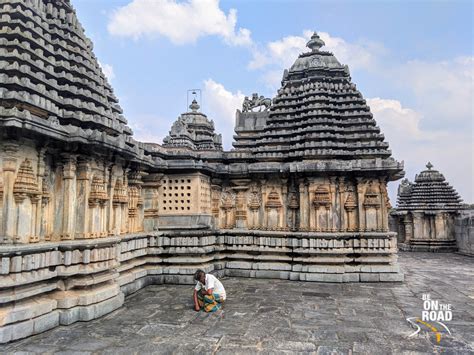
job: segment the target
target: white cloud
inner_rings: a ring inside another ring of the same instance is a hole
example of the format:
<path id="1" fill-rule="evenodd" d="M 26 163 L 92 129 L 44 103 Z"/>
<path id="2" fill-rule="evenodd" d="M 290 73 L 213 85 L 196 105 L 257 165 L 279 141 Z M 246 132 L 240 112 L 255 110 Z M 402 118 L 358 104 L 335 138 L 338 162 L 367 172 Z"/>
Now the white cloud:
<path id="1" fill-rule="evenodd" d="M 416 60 L 410 61 L 399 66 L 392 70 L 390 74 L 394 83 L 407 90 L 412 92 L 417 107 L 433 120 L 429 123 L 439 125 L 437 127 L 452 128 L 461 123 L 463 129 L 467 129 L 466 124 L 472 123 L 474 94 L 474 57 L 458 57 L 451 60 L 432 62 Z"/>
<path id="2" fill-rule="evenodd" d="M 425 169 L 425 165 L 429 160 L 434 164 L 436 169 L 442 172 L 448 180 L 457 190 L 466 201 L 473 201 L 473 188 L 470 182 L 471 175 L 465 171 L 473 171 L 472 144 L 468 134 L 449 132 L 442 130 L 423 128 L 422 122 L 427 119 L 419 112 L 403 106 L 398 100 L 377 98 L 370 98 L 367 102 L 377 122 L 390 145 L 394 157 L 398 160 L 404 160 L 405 164 L 406 177 L 413 181 L 416 174 Z M 392 203 L 395 206 L 398 182 L 390 184 L 389 190 Z M 462 163 L 454 157 L 465 157 Z"/>
<path id="3" fill-rule="evenodd" d="M 109 64 L 104 64 L 99 61 L 98 62 L 99 66 L 101 67 L 102 71 L 110 83 L 111 83 L 114 78 L 115 78 L 115 74 L 113 68 L 113 66 Z"/>
<path id="4" fill-rule="evenodd" d="M 217 133 L 221 133 L 223 136 L 223 143 L 226 149 L 231 148 L 231 144 L 233 140 L 233 136 L 236 110 L 241 107 L 244 99 L 244 95 L 240 90 L 234 93 L 226 89 L 222 84 L 218 83 L 211 79 L 209 79 L 204 81 L 204 90 L 203 94 L 205 105 L 205 111 L 209 118 L 214 120 Z"/>
<path id="5" fill-rule="evenodd" d="M 306 45 L 313 32 L 308 30 L 304 30 L 301 36 L 287 36 L 278 40 L 269 42 L 262 47 L 255 45 L 253 48 L 253 56 L 247 67 L 253 70 L 259 69 L 264 70 L 262 81 L 273 89 L 277 89 L 280 85 L 281 76 L 284 69 L 288 69 L 294 62 L 298 55 L 309 50 Z M 326 51 L 333 52 L 338 60 L 343 64 L 348 64 L 351 69 L 356 70 L 361 69 L 372 70 L 377 62 L 377 55 L 385 51 L 382 45 L 370 42 L 350 43 L 341 38 L 332 36 L 326 32 L 317 32 L 326 44 L 322 49 Z M 279 72 L 278 76 L 275 72 Z"/>
<path id="6" fill-rule="evenodd" d="M 165 37 L 176 44 L 194 43 L 200 37 L 214 35 L 221 37 L 228 45 L 248 45 L 252 43 L 250 30 L 243 28 L 236 28 L 237 20 L 237 11 L 233 8 L 227 14 L 220 9 L 218 0 L 189 0 L 181 3 L 174 0 L 133 0 L 132 2 L 114 11 L 108 25 L 108 31 L 113 35 L 131 37 L 137 39 L 144 36 L 153 36 L 160 35 Z"/>
<path id="7" fill-rule="evenodd" d="M 164 119 L 156 116 L 152 114 L 139 114 L 129 119 L 129 124 L 133 131 L 133 137 L 137 140 L 143 142 L 148 142 L 162 144 L 163 138 L 167 136 L 172 124 L 174 120 L 173 118 Z"/>
<path id="8" fill-rule="evenodd" d="M 362 41 L 355 43 L 350 43 L 339 37 L 332 37 L 328 32 L 319 32 L 320 37 L 324 40 L 325 46 L 321 49 L 334 53 L 334 54 L 341 64 L 347 64 L 351 70 L 360 70 L 358 69 L 372 70 L 377 63 L 380 55 L 385 52 L 383 45 L 374 42 Z"/>
<path id="9" fill-rule="evenodd" d="M 259 69 L 271 65 L 276 65 L 282 69 L 288 68 L 301 53 L 308 50 L 306 44 L 311 36 L 311 31 L 304 31 L 303 36 L 288 36 L 276 41 L 269 42 L 261 49 L 256 48 L 253 54 L 253 58 L 248 66 L 251 69 Z"/>
<path id="10" fill-rule="evenodd" d="M 398 100 L 377 98 L 370 98 L 366 100 L 378 124 L 383 128 L 383 132 L 387 132 L 386 135 L 389 139 L 390 136 L 407 139 L 408 138 L 417 140 L 418 139 L 426 138 L 426 132 L 421 131 L 419 126 L 422 115 L 414 110 L 409 108 L 404 108 Z"/>

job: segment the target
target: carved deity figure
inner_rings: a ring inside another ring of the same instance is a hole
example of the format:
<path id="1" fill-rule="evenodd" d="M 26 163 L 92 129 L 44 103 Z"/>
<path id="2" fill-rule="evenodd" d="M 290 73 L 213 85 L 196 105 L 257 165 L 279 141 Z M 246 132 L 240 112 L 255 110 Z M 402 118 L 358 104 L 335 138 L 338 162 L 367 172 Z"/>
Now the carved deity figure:
<path id="1" fill-rule="evenodd" d="M 252 99 L 251 100 L 246 96 L 243 103 L 242 107 L 242 111 L 245 112 L 257 112 L 253 110 L 255 109 L 259 109 L 258 112 L 267 111 L 268 111 L 272 104 L 272 100 L 270 98 L 266 98 L 262 95 L 259 97 L 257 93 L 253 93 L 252 95 Z"/>

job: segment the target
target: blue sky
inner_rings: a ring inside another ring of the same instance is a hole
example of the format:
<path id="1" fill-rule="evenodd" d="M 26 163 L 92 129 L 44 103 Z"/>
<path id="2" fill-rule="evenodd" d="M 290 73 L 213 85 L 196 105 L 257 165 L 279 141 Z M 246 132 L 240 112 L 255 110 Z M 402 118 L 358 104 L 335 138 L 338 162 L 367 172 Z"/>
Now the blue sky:
<path id="1" fill-rule="evenodd" d="M 282 73 L 304 49 L 304 44 L 312 30 L 317 30 L 326 42 L 326 49 L 332 51 L 341 62 L 349 65 L 354 82 L 367 100 L 377 121 L 388 141 L 396 159 L 405 162 L 406 177 L 412 180 L 429 160 L 442 172 L 467 203 L 473 203 L 473 75 L 473 1 L 278 1 L 156 0 L 112 1 L 72 0 L 87 35 L 94 41 L 94 50 L 110 81 L 137 139 L 160 143 L 179 114 L 186 111 L 187 89 L 199 88 L 203 90 L 202 111 L 215 121 L 217 130 L 223 134 L 225 148 L 231 147 L 235 109 L 239 107 L 243 96 L 255 92 L 271 97 L 279 86 Z M 396 194 L 397 182 L 389 185 L 393 205 Z"/>

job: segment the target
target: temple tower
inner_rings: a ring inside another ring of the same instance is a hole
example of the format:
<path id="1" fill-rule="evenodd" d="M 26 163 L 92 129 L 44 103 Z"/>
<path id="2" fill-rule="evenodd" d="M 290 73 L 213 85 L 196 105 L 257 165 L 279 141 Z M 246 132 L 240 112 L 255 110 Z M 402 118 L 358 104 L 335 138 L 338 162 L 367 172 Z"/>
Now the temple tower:
<path id="1" fill-rule="evenodd" d="M 438 171 L 433 169 L 433 165 L 429 162 L 426 166 L 426 170 L 415 176 L 415 182 L 411 183 L 408 179 L 404 179 L 399 186 L 398 192 L 397 209 L 390 215 L 395 219 L 399 235 L 400 248 L 405 250 L 428 251 L 453 251 L 457 250 L 454 232 L 454 221 L 456 216 L 463 208 L 461 199 L 453 187 L 446 181 L 444 176 Z"/>

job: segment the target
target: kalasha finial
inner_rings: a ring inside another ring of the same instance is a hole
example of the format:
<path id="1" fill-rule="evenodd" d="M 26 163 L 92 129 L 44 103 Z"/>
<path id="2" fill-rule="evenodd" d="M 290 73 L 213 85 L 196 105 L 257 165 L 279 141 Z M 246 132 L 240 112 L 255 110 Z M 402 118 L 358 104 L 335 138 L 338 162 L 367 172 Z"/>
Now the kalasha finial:
<path id="1" fill-rule="evenodd" d="M 200 106 L 197 102 L 194 98 L 190 106 L 189 107 L 192 111 L 193 112 L 197 112 L 199 110 Z"/>
<path id="2" fill-rule="evenodd" d="M 311 37 L 306 46 L 312 50 L 313 51 L 319 51 L 320 48 L 325 45 L 325 43 L 319 36 L 315 31 L 314 33 Z"/>
<path id="3" fill-rule="evenodd" d="M 428 162 L 426 166 L 428 169 L 428 170 L 432 170 L 430 169 L 434 166 L 430 163 L 432 162 Z"/>

